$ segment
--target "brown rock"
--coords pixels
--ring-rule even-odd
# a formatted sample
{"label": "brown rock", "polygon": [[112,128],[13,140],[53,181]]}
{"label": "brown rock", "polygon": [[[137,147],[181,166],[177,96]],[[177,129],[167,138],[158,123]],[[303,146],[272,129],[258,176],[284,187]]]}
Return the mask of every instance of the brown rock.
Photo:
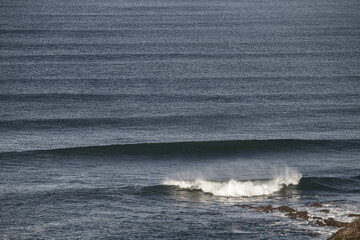
{"label": "brown rock", "polygon": [[326,209],[323,209],[319,211],[326,213],[329,213],[330,211]]}
{"label": "brown rock", "polygon": [[308,212],[306,211],[299,211],[301,212],[297,212],[298,217],[296,218],[300,219],[307,220],[305,221],[309,220]]}
{"label": "brown rock", "polygon": [[314,203],[310,205],[312,206],[310,207],[314,207],[318,208],[324,206],[320,203]]}
{"label": "brown rock", "polygon": [[290,212],[288,213],[292,212],[296,212],[296,210],[290,207],[286,206],[281,206],[277,208],[274,209],[279,211],[282,212]]}
{"label": "brown rock", "polygon": [[360,217],[360,214],[349,214],[348,217]]}
{"label": "brown rock", "polygon": [[265,213],[269,213],[274,211],[273,207],[271,206],[273,205],[269,205],[265,207],[261,206],[255,208],[254,210],[258,212],[262,212],[261,211]]}
{"label": "brown rock", "polygon": [[297,212],[291,212],[284,215],[287,216],[291,218],[306,220],[309,220],[308,212],[306,211],[301,211]]}
{"label": "brown rock", "polygon": [[321,227],[323,227],[327,225],[322,221],[318,220],[314,223],[317,225]]}
{"label": "brown rock", "polygon": [[360,238],[360,218],[356,218],[353,222],[350,223],[345,227],[336,232],[335,235],[334,235],[327,240],[359,240]]}
{"label": "brown rock", "polygon": [[323,218],[315,216],[311,218],[316,219],[322,220],[321,219]]}
{"label": "brown rock", "polygon": [[275,211],[274,210],[272,206],[273,205],[269,205],[265,207],[263,211],[263,212],[268,213]]}
{"label": "brown rock", "polygon": [[292,218],[296,218],[297,216],[297,212],[288,212],[290,213],[286,213],[285,216]]}
{"label": "brown rock", "polygon": [[337,227],[339,228],[347,226],[350,223],[348,223],[337,221],[333,218],[327,218],[329,219],[324,219],[324,223],[328,226]]}
{"label": "brown rock", "polygon": [[320,236],[322,234],[315,232],[313,232],[308,235],[310,236]]}
{"label": "brown rock", "polygon": [[262,206],[258,206],[260,207],[256,207],[254,210],[254,211],[259,212],[264,210],[266,208]]}
{"label": "brown rock", "polygon": [[335,220],[334,218],[327,218],[329,219],[324,219],[324,223],[328,226],[335,226],[336,221]]}

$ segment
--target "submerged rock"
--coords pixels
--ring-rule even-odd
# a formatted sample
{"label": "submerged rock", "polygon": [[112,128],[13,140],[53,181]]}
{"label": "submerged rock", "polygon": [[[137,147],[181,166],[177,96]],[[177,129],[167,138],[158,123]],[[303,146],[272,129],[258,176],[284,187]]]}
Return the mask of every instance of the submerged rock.
{"label": "submerged rock", "polygon": [[297,212],[291,212],[284,215],[287,216],[291,218],[306,220],[309,220],[308,212],[306,211],[301,211]]}
{"label": "submerged rock", "polygon": [[288,213],[293,212],[298,212],[296,210],[290,207],[286,206],[282,205],[284,206],[281,206],[277,208],[274,209],[281,212],[290,212]]}
{"label": "submerged rock", "polygon": [[[359,217],[351,223],[342,222],[338,221],[333,218],[324,219],[320,217],[314,216],[309,216],[307,211],[298,211],[293,208],[284,205],[279,207],[275,208],[271,205],[264,206],[260,206],[255,208],[248,205],[242,204],[241,207],[252,208],[255,210],[253,211],[268,213],[276,211],[285,212],[285,216],[296,219],[299,219],[307,221],[310,219],[316,220],[315,223],[318,226],[323,227],[328,226],[332,227],[343,228],[336,233],[333,237],[329,238],[329,240],[360,240],[360,214],[349,214],[348,217]],[[320,203],[313,203],[310,207],[321,207],[324,206]],[[320,236],[320,234],[316,232],[308,234],[311,236]],[[331,212],[327,209],[322,209],[321,212],[327,213]]]}
{"label": "submerged rock", "polygon": [[299,211],[301,212],[297,212],[297,218],[305,220],[309,220],[308,212],[306,211]]}
{"label": "submerged rock", "polygon": [[312,204],[309,206],[318,208],[320,207],[322,207],[324,206],[320,203],[317,202]]}
{"label": "submerged rock", "polygon": [[269,205],[265,207],[261,206],[255,208],[254,210],[258,212],[263,211],[261,212],[269,213],[274,211],[274,207],[273,209],[272,205]]}
{"label": "submerged rock", "polygon": [[349,223],[337,221],[333,218],[327,218],[329,219],[324,219],[324,223],[328,226],[338,227],[339,228],[347,226]]}
{"label": "submerged rock", "polygon": [[272,206],[273,205],[269,205],[265,207],[263,211],[263,212],[268,213],[275,211],[274,210]]}
{"label": "submerged rock", "polygon": [[310,236],[320,236],[322,234],[315,232],[313,232],[308,235]]}
{"label": "submerged rock", "polygon": [[254,207],[254,211],[259,212],[264,210],[266,208],[262,206],[260,206],[255,208]]}
{"label": "submerged rock", "polygon": [[318,220],[314,223],[317,225],[321,227],[323,227],[327,225],[322,221]]}
{"label": "submerged rock", "polygon": [[340,228],[345,227],[350,223],[342,222],[338,221],[333,218],[327,218],[329,219],[318,220],[315,223],[315,224],[322,227],[327,226]]}

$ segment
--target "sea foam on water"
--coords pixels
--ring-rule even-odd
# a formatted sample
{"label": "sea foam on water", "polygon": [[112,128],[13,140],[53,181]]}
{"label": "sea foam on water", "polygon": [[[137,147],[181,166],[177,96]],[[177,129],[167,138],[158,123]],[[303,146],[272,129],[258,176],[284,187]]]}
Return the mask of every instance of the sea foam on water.
{"label": "sea foam on water", "polygon": [[272,179],[266,180],[249,180],[243,181],[232,179],[223,182],[206,180],[202,179],[188,180],[176,180],[168,179],[163,182],[164,185],[170,185],[185,189],[195,189],[218,196],[238,197],[267,195],[272,194],[278,191],[283,187],[291,184],[296,185],[298,184],[302,176],[299,172],[295,170],[287,167],[283,173],[276,176]]}

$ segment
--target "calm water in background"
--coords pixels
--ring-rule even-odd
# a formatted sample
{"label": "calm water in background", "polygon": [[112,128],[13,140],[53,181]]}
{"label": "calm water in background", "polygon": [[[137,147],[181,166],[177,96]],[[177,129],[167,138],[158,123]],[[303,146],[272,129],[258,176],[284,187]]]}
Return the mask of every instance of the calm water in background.
{"label": "calm water in background", "polygon": [[[73,1],[0,1],[0,237],[7,239],[91,238],[120,239],[143,238],[199,239],[306,239],[311,231],[321,232],[319,239],[325,239],[337,230],[332,228],[318,228],[311,222],[288,219],[279,213],[267,215],[239,207],[243,203],[254,205],[290,205],[300,210],[308,210],[310,214],[350,221],[347,214],[360,211],[360,2],[353,0],[290,1],[210,0],[173,1],[169,0],[127,1],[119,0],[101,1],[79,0]],[[331,212],[327,215],[309,207],[315,201],[323,202]]]}

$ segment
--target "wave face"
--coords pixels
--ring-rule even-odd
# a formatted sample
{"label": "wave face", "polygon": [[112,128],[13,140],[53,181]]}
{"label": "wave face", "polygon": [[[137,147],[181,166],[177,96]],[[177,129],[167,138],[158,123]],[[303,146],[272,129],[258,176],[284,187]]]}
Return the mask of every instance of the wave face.
{"label": "wave face", "polygon": [[330,177],[312,177],[302,178],[298,186],[299,190],[309,192],[330,192],[353,193],[360,193],[360,174],[355,176]]}
{"label": "wave face", "polygon": [[155,156],[162,155],[193,155],[200,156],[235,155],[241,153],[253,153],[280,152],[303,151],[312,151],[345,150],[355,150],[360,149],[360,140],[313,140],[291,139],[269,139],[267,140],[241,140],[219,141],[176,142],[154,143],[124,144],[97,146],[92,146],[68,148],[41,150],[35,150],[35,152],[59,154],[92,155],[149,155]]}
{"label": "wave face", "polygon": [[295,170],[287,167],[285,173],[274,178],[269,180],[254,180],[242,181],[231,179],[229,181],[221,182],[198,179],[190,181],[178,180],[173,180],[169,179],[163,182],[164,185],[169,185],[176,186],[182,189],[193,189],[200,190],[206,193],[210,193],[216,196],[233,197],[243,197],[260,196],[273,194],[281,190],[284,186],[293,185],[297,185],[302,177],[302,174]]}

